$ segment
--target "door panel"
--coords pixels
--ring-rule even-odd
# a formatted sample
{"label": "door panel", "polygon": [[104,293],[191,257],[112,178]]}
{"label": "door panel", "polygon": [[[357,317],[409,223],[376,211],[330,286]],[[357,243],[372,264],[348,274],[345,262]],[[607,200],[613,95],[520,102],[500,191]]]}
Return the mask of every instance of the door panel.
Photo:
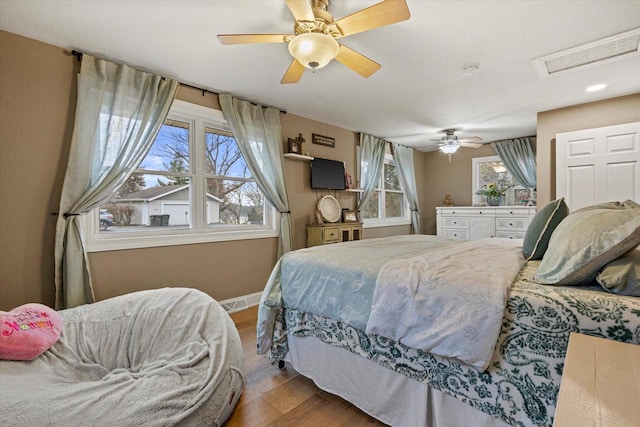
{"label": "door panel", "polygon": [[571,210],[575,210],[596,203],[632,199],[640,202],[640,149],[639,144],[640,122],[556,134],[556,198],[564,197]]}

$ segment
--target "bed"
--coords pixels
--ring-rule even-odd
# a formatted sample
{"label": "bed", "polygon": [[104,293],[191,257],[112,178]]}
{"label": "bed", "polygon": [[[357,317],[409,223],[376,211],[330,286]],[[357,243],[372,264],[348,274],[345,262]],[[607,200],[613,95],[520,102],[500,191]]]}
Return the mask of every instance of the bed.
{"label": "bed", "polygon": [[[277,263],[262,296],[258,321],[258,353],[268,354],[273,363],[289,360],[295,369],[314,380],[319,387],[342,397],[377,419],[394,426],[552,426],[569,335],[576,332],[640,345],[640,298],[609,293],[596,285],[574,286],[550,286],[531,282],[542,261],[524,261],[521,240],[494,239],[466,242],[423,235],[411,235],[319,246],[288,253]],[[442,299],[449,280],[460,281],[454,286],[460,290],[477,281],[484,282],[487,288],[466,297],[453,292],[453,304]],[[382,293],[377,283],[384,277],[387,282],[410,283]],[[425,291],[434,293],[422,294],[425,275],[432,279]],[[432,273],[441,265],[448,265],[448,273]],[[477,351],[472,341],[479,341],[486,347]],[[443,306],[444,314],[435,313],[435,305]],[[404,269],[408,276],[398,273]]]}
{"label": "bed", "polygon": [[219,304],[205,293],[189,288],[165,288],[133,293],[58,312],[62,319],[63,331],[55,345],[36,358],[28,361],[0,360],[0,423],[4,426],[72,426],[83,425],[106,426],[219,426],[228,418],[241,394],[244,380],[242,348],[238,332],[229,316]]}

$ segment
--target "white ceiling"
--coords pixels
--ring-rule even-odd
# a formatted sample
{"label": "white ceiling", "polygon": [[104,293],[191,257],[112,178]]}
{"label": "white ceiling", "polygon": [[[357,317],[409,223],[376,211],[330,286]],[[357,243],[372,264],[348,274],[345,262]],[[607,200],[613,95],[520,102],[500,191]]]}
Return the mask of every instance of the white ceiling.
{"label": "white ceiling", "polygon": [[[382,64],[382,69],[366,80],[336,61],[313,74],[306,70],[299,84],[283,85],[279,83],[291,60],[285,44],[239,45],[222,46],[214,36],[223,33],[293,33],[293,17],[283,0],[0,0],[0,25],[1,29],[70,49],[75,49],[179,79],[179,81],[218,92],[229,93],[261,104],[275,106],[291,113],[348,129],[364,132],[428,151],[437,146],[428,140],[441,137],[443,129],[456,127],[459,138],[478,135],[486,142],[536,134],[536,112],[640,92],[640,56],[538,80],[531,59],[640,27],[640,1],[462,1],[407,0],[411,16],[410,20],[343,38],[340,42]],[[331,0],[329,10],[336,20],[373,4],[378,0]],[[476,63],[481,69],[471,77],[461,74],[464,65]],[[608,84],[605,90],[588,94],[584,89],[596,83]]]}

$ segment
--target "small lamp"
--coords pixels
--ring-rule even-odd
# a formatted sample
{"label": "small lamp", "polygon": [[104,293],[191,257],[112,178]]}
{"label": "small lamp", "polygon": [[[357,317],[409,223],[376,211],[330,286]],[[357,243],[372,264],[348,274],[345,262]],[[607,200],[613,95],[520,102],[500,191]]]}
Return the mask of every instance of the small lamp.
{"label": "small lamp", "polygon": [[337,56],[339,49],[339,44],[332,36],[322,33],[309,32],[300,34],[293,38],[289,43],[288,48],[291,55],[305,67],[314,70],[325,67],[329,62]]}

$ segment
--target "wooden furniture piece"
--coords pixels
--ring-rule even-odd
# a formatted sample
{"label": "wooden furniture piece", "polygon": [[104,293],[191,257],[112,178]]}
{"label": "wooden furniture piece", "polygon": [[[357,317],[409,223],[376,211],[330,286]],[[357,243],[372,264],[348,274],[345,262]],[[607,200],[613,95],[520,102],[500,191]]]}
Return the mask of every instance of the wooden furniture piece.
{"label": "wooden furniture piece", "polygon": [[326,223],[324,224],[319,224],[307,225],[307,247],[357,240],[362,240],[362,223]]}
{"label": "wooden furniture piece", "polygon": [[640,346],[571,332],[553,427],[633,426],[640,423]]}
{"label": "wooden furniture piece", "polygon": [[456,238],[464,240],[473,240],[494,237],[500,238],[523,239],[528,226],[536,211],[535,207],[508,206],[504,207],[478,207],[458,206],[456,207],[436,207],[437,219],[437,235],[449,238]]}
{"label": "wooden furniture piece", "polygon": [[565,197],[566,202],[572,211],[596,203],[631,199],[636,201],[640,200],[640,122],[631,123],[556,134],[556,198]]}

